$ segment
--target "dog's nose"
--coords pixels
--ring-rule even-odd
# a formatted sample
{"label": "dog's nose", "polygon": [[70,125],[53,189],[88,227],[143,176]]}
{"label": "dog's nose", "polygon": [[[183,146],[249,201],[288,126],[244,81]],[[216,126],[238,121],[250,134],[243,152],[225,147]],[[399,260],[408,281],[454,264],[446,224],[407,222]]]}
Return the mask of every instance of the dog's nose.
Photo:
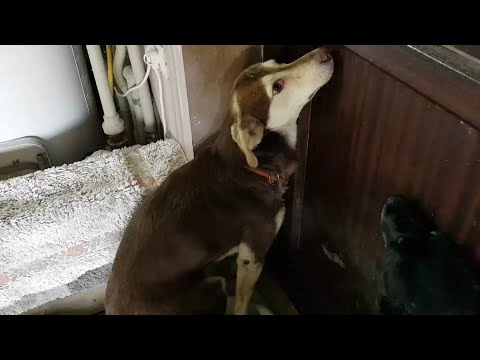
{"label": "dog's nose", "polygon": [[321,63],[330,61],[332,57],[331,56],[329,52],[326,48],[322,47],[323,48],[319,48],[319,58]]}
{"label": "dog's nose", "polygon": [[332,57],[331,56],[328,52],[327,54],[326,54],[322,57],[321,62],[326,62],[330,61]]}

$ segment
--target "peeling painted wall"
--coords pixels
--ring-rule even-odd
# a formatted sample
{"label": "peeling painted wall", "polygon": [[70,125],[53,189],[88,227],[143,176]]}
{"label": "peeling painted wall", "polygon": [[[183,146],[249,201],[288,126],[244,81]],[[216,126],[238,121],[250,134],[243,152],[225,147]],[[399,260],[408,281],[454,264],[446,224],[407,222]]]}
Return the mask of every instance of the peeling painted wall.
{"label": "peeling painted wall", "polygon": [[262,45],[183,45],[183,53],[192,131],[193,144],[194,148],[204,139],[219,128],[224,119],[228,106],[230,90],[235,78],[241,70],[256,62],[261,61]]}

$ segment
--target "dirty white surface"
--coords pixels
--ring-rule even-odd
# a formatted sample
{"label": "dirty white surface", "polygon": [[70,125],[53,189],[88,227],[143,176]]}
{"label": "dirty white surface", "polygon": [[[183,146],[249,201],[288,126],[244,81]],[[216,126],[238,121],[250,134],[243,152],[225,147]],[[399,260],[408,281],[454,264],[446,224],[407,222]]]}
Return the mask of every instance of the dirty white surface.
{"label": "dirty white surface", "polygon": [[166,140],[144,146],[128,148],[112,152],[100,151],[86,159],[72,164],[56,167],[0,182],[0,314],[20,314],[57,299],[77,294],[104,285],[108,278],[113,260],[124,230],[134,210],[143,199],[148,190],[158,185],[172,172],[186,162],[185,154],[176,140]]}

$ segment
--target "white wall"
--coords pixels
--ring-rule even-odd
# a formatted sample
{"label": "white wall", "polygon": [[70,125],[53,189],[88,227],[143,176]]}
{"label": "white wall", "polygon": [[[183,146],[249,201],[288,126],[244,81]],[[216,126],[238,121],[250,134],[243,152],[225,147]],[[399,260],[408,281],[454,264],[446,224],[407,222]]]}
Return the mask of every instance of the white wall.
{"label": "white wall", "polygon": [[102,146],[102,137],[101,126],[94,111],[90,115],[71,45],[29,45],[25,46],[3,45],[0,48],[0,142],[24,136],[38,136],[45,141],[52,161],[56,165],[80,160],[88,153]]}

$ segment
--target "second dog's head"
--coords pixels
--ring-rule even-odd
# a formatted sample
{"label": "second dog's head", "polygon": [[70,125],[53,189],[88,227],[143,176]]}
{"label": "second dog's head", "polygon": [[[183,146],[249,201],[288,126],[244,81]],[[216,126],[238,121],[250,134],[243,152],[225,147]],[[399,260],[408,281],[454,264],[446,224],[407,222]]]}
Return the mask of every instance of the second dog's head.
{"label": "second dog's head", "polygon": [[296,135],[296,122],[301,110],[314,96],[319,89],[329,81],[333,73],[333,60],[327,51],[321,47],[306,54],[292,63],[286,64],[279,64],[273,60],[271,60],[253,65],[241,72],[234,83],[232,91],[230,109],[234,119],[231,129],[232,138],[236,142],[243,153],[249,166],[258,167],[258,161],[252,151],[262,140],[265,129],[283,134],[291,147],[295,147]]}
{"label": "second dog's head", "polygon": [[428,217],[417,202],[404,196],[397,195],[395,196],[390,196],[386,201],[382,209],[380,222],[381,230],[385,246],[388,247],[394,244],[398,244],[410,240],[420,242],[424,239],[429,237],[432,232],[437,231],[437,228],[430,217]]}

